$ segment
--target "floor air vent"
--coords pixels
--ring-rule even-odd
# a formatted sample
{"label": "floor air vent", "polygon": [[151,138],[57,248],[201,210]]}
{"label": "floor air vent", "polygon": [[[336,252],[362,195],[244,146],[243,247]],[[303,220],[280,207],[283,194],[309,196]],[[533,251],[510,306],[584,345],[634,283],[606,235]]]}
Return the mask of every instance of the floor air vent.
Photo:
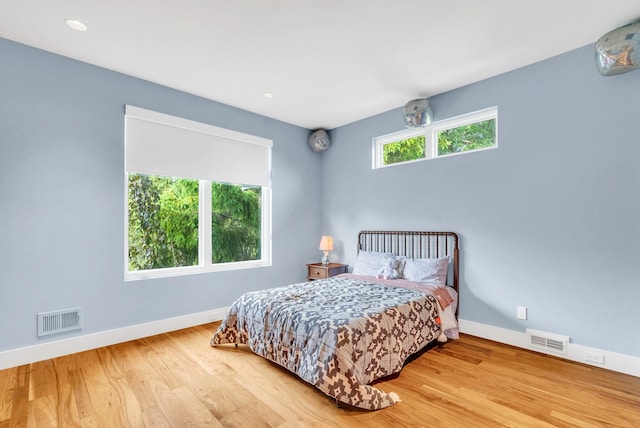
{"label": "floor air vent", "polygon": [[61,333],[81,329],[81,314],[82,308],[73,308],[75,309],[70,309],[41,313],[37,313],[38,337]]}
{"label": "floor air vent", "polygon": [[526,329],[527,340],[529,347],[546,351],[558,354],[566,354],[569,341],[569,337],[565,336],[556,335],[549,333],[528,329]]}

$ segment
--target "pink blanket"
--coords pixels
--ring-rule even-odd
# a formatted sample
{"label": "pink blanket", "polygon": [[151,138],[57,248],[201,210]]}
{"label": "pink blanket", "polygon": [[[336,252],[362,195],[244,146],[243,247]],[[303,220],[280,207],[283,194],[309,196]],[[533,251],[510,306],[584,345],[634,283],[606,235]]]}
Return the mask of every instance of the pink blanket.
{"label": "pink blanket", "polygon": [[429,293],[435,296],[440,305],[441,309],[445,309],[455,300],[447,288],[451,288],[432,284],[412,282],[404,279],[383,279],[373,278],[369,276],[355,275],[346,273],[348,274],[341,274],[340,276],[354,279],[372,281],[382,284],[396,287],[400,287]]}

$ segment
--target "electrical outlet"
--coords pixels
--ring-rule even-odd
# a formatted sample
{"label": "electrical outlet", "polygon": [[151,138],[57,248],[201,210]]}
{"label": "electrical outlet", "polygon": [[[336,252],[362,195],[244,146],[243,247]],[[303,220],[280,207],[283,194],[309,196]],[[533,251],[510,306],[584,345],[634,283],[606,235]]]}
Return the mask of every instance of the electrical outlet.
{"label": "electrical outlet", "polygon": [[600,364],[604,364],[604,355],[602,354],[590,351],[585,351],[584,355],[585,361]]}
{"label": "electrical outlet", "polygon": [[522,306],[518,306],[517,309],[517,319],[524,320],[528,319],[527,318],[527,307]]}

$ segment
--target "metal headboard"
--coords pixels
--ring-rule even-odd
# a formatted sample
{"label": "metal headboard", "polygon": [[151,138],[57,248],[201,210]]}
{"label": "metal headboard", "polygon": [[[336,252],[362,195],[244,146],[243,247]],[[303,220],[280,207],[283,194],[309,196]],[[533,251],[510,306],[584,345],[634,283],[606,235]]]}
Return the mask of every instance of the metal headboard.
{"label": "metal headboard", "polygon": [[453,232],[415,231],[360,231],[358,235],[358,251],[363,250],[367,251],[388,252],[398,255],[414,258],[426,258],[449,257],[452,261],[453,273],[448,280],[449,285],[459,292],[459,260],[458,235]]}

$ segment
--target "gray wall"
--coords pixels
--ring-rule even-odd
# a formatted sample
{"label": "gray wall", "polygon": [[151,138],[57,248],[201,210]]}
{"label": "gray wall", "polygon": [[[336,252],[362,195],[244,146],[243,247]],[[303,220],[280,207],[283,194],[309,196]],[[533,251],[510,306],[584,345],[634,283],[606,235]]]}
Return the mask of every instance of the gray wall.
{"label": "gray wall", "polygon": [[[0,39],[0,263],[0,351],[228,306],[243,291],[302,281],[306,274],[304,264],[318,259],[321,255],[317,248],[320,235],[320,198],[308,198],[308,188],[317,188],[321,157],[311,151],[306,144],[307,130],[120,74]],[[130,282],[124,282],[124,104],[132,105],[273,139],[273,267]],[[84,327],[81,332],[39,340],[36,336],[36,313],[83,306]]]}
{"label": "gray wall", "polygon": [[[526,327],[570,336],[574,343],[640,357],[640,309],[640,205],[639,201],[640,119],[640,71],[607,78],[597,74],[591,45],[560,56],[431,98],[436,121],[492,106],[499,106],[499,149],[375,170],[371,169],[372,137],[404,129],[401,108],[332,130],[333,145],[322,160],[323,204],[323,233],[332,234],[340,245],[334,256],[351,265],[355,262],[357,232],[362,229],[453,230],[461,235],[461,319],[524,332]],[[516,321],[516,305],[529,307],[529,320]]]}

